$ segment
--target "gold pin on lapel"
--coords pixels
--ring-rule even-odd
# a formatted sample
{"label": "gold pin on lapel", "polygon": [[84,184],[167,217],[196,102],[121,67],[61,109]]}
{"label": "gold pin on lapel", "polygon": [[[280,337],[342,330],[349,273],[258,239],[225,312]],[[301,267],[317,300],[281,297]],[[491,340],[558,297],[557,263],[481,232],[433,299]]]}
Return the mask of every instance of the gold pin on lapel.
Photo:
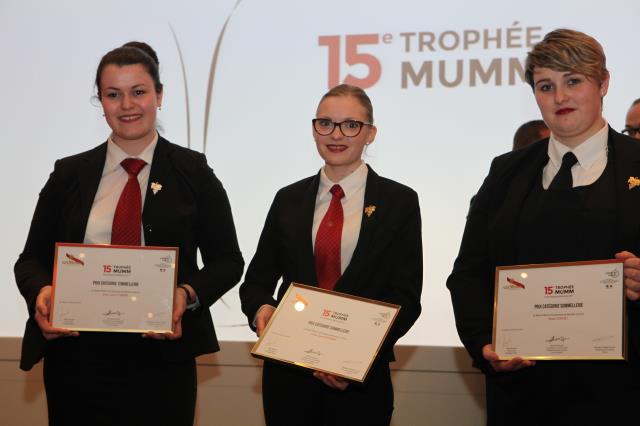
{"label": "gold pin on lapel", "polygon": [[156,182],[152,182],[150,186],[152,191],[154,195],[158,193],[162,188],[162,186],[160,183]]}
{"label": "gold pin on lapel", "polygon": [[637,177],[630,176],[628,180],[628,182],[629,190],[630,190],[638,186],[640,186],[640,179]]}
{"label": "gold pin on lapel", "polygon": [[371,217],[371,215],[375,212],[376,208],[376,206],[374,205],[370,205],[366,207],[365,206],[364,211],[367,216],[367,217]]}

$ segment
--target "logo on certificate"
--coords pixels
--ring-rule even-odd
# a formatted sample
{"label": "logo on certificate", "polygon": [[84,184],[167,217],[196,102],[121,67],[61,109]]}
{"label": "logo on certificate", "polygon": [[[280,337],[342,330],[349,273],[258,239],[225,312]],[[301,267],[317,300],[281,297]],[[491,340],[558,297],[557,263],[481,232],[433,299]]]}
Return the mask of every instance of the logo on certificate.
{"label": "logo on certificate", "polygon": [[613,270],[609,272],[605,272],[606,275],[614,279],[619,277],[619,271],[616,269]]}
{"label": "logo on certificate", "polygon": [[372,319],[374,323],[374,325],[379,326],[379,325],[388,323],[388,322],[391,317],[391,313],[389,312],[378,312],[377,316],[373,318]]}
{"label": "logo on certificate", "polygon": [[124,276],[131,275],[132,271],[132,265],[104,264],[103,267],[103,275],[107,275]]}
{"label": "logo on certificate", "polygon": [[84,266],[85,264],[83,260],[80,258],[84,258],[84,254],[74,255],[69,253],[65,253],[67,260],[63,260],[61,264],[70,265],[75,265]]}
{"label": "logo on certificate", "polygon": [[338,321],[345,322],[348,320],[349,314],[336,311],[328,309],[323,309],[321,316],[324,318],[329,319],[333,321]]}
{"label": "logo on certificate", "polygon": [[600,283],[605,285],[605,289],[606,288],[610,289],[614,287],[614,284],[618,283],[620,274],[618,270],[614,269],[615,270],[605,272],[605,275],[610,278],[606,278],[600,281]]}
{"label": "logo on certificate", "polygon": [[155,264],[155,265],[159,270],[160,272],[164,272],[168,269],[173,269],[175,268],[175,264],[172,257],[170,256],[164,256],[160,258],[160,263]]}
{"label": "logo on certificate", "polygon": [[544,286],[544,291],[545,297],[550,296],[561,296],[559,297],[571,296],[575,294],[575,288],[573,284],[565,284],[567,285],[559,284],[561,285],[555,284],[557,285],[552,285]]}
{"label": "logo on certificate", "polygon": [[525,285],[511,277],[507,277],[506,279],[508,283],[508,284],[503,287],[505,289],[525,289]]}

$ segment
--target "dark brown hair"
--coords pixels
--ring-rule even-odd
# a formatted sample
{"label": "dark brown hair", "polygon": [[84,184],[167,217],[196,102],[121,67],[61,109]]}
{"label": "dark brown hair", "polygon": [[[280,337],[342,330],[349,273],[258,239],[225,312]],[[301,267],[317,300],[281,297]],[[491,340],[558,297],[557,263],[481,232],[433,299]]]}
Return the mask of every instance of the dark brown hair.
{"label": "dark brown hair", "polygon": [[159,61],[156,52],[147,44],[143,42],[131,41],[118,48],[112,50],[102,57],[97,69],[95,83],[98,98],[101,98],[101,89],[100,82],[102,73],[105,67],[112,64],[121,67],[127,65],[132,65],[139,64],[143,66],[151,77],[154,82],[155,89],[157,93],[162,93],[163,87],[159,75]]}

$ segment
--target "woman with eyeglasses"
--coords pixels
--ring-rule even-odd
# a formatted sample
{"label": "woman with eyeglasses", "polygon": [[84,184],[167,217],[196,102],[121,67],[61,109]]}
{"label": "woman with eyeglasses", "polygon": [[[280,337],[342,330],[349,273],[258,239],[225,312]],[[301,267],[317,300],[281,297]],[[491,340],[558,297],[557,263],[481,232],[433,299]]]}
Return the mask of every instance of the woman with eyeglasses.
{"label": "woman with eyeglasses", "polygon": [[[421,216],[416,192],[406,186],[380,176],[361,160],[365,147],[373,143],[377,130],[373,122],[373,109],[370,99],[362,89],[344,84],[333,88],[322,97],[312,123],[312,130],[318,152],[325,165],[314,175],[283,188],[277,193],[267,216],[257,249],[240,290],[243,311],[257,334],[261,334],[291,282],[296,282],[401,305],[398,317],[364,384],[356,384],[332,375],[304,370],[265,361],[262,386],[265,419],[268,425],[325,425],[348,424],[385,425],[390,424],[393,408],[393,392],[389,368],[395,342],[406,333],[419,316],[422,278]],[[279,281],[283,282],[275,295]]]}
{"label": "woman with eyeglasses", "polygon": [[[559,29],[549,33],[527,54],[525,75],[543,118],[551,132],[550,138],[495,158],[488,175],[478,192],[469,212],[459,254],[447,283],[451,293],[458,332],[475,365],[486,374],[488,425],[638,425],[635,406],[640,399],[640,303],[640,260],[634,254],[640,254],[640,189],[628,184],[631,178],[640,176],[640,143],[611,129],[603,115],[603,99],[607,93],[610,79],[603,48],[594,38],[575,30]],[[629,329],[629,361],[536,361],[519,357],[501,361],[491,346],[496,266],[550,263],[610,259],[624,259],[624,280]]]}

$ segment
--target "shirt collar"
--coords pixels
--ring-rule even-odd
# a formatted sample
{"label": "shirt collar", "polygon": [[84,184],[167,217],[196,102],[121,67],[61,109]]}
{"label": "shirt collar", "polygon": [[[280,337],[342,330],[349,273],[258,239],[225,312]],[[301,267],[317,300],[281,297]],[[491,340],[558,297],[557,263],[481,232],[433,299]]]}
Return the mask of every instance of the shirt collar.
{"label": "shirt collar", "polygon": [[107,146],[107,151],[104,170],[104,174],[112,172],[118,168],[123,160],[127,158],[138,158],[143,160],[150,166],[152,162],[154,152],[158,139],[158,135],[157,131],[154,138],[151,142],[138,156],[132,157],[121,149],[113,140],[111,135],[109,136]]}
{"label": "shirt collar", "polygon": [[573,150],[561,143],[551,134],[548,149],[548,155],[553,165],[560,169],[562,162],[562,158],[567,152],[572,151],[578,160],[579,167],[588,170],[598,160],[607,154],[608,132],[608,124],[605,120],[605,124],[601,129],[588,139],[577,146]]}
{"label": "shirt collar", "polygon": [[355,192],[366,184],[368,169],[364,161],[361,161],[361,163],[356,170],[338,182],[332,182],[327,176],[323,167],[320,173],[320,182],[318,192],[318,198],[320,199],[326,196],[334,184],[339,184],[343,190],[345,195],[345,199],[349,199]]}

